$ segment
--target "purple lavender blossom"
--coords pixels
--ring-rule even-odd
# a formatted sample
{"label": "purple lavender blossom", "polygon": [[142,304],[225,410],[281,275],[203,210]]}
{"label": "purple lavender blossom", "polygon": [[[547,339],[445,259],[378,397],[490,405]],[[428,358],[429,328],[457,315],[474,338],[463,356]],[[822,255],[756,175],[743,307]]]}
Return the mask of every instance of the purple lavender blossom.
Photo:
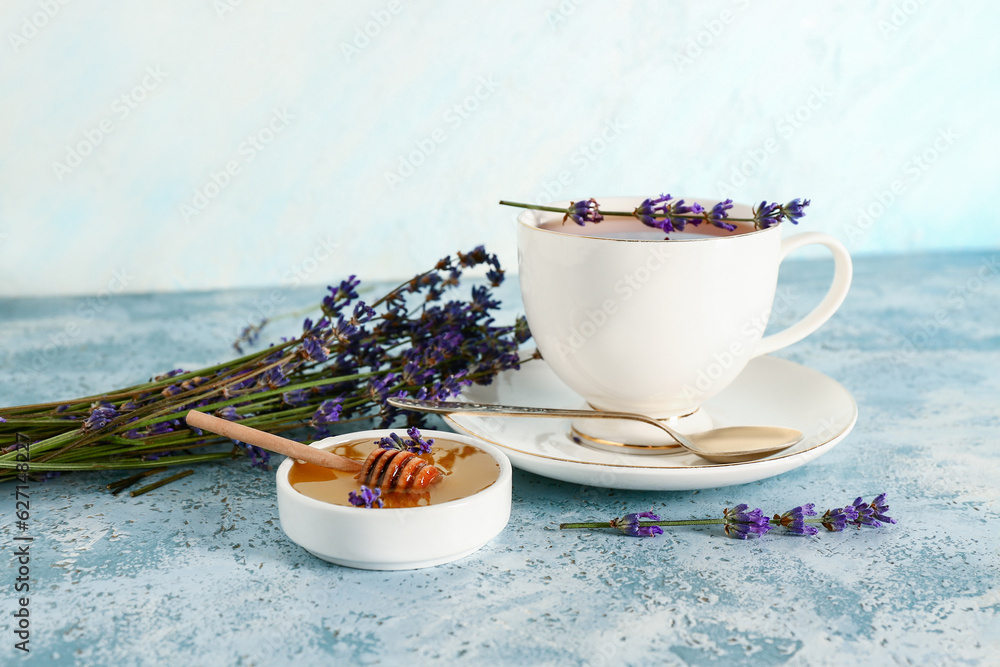
{"label": "purple lavender blossom", "polygon": [[95,403],[91,408],[90,414],[83,424],[82,429],[85,432],[97,430],[104,428],[114,419],[118,416],[117,410],[110,403]]}
{"label": "purple lavender blossom", "polygon": [[266,385],[269,389],[275,389],[287,385],[290,381],[286,375],[286,366],[280,364],[269,369],[260,375],[260,379],[258,384],[262,386]]}
{"label": "purple lavender blossom", "polygon": [[404,439],[394,432],[392,432],[387,436],[375,442],[383,449],[393,449],[403,451],[409,451],[416,454],[429,453],[434,440],[432,439],[424,439],[419,431],[416,427],[412,427],[407,430],[407,434],[411,439]]}
{"label": "purple lavender blossom", "polygon": [[349,492],[349,502],[356,507],[375,508],[380,508],[385,504],[381,498],[381,489],[376,488],[374,490],[362,485],[359,493],[352,491]]}
{"label": "purple lavender blossom", "polygon": [[[646,225],[651,227],[663,229],[668,232],[673,230],[668,219],[657,219],[654,215],[667,212],[669,208],[667,204],[672,198],[670,194],[664,195],[661,194],[658,198],[647,198],[634,210],[633,214]],[[670,229],[664,229],[663,224],[670,226]]]}
{"label": "purple lavender blossom", "polygon": [[214,412],[216,416],[229,421],[236,421],[242,418],[237,412],[235,406],[226,406]]}
{"label": "purple lavender blossom", "polygon": [[863,525],[874,527],[882,527],[881,521],[894,524],[896,521],[885,514],[889,508],[885,503],[886,494],[879,494],[870,504],[864,503],[862,497],[856,498],[852,505],[856,513],[856,518],[850,522],[859,527]]}
{"label": "purple lavender blossom", "polygon": [[179,420],[167,420],[169,421],[158,422],[147,427],[146,432],[148,436],[151,436],[174,432],[175,428],[180,426]]}
{"label": "purple lavender blossom", "polygon": [[364,324],[376,317],[377,312],[363,301],[358,301],[355,305],[352,316],[352,323],[357,324]]}
{"label": "purple lavender blossom", "polygon": [[759,229],[765,229],[773,226],[779,223],[783,217],[782,207],[776,203],[769,203],[762,201],[760,205],[754,208],[754,216],[755,226]]}
{"label": "purple lavender blossom", "polygon": [[613,519],[610,522],[611,527],[616,528],[626,535],[634,537],[651,537],[663,533],[662,527],[657,526],[645,525],[640,521],[645,518],[654,521],[659,521],[660,517],[649,511],[627,514],[619,518]]}
{"label": "purple lavender blossom", "polygon": [[780,525],[793,534],[808,535],[816,535],[819,529],[805,523],[805,517],[810,516],[817,516],[813,503],[809,503],[804,505],[796,507],[780,515],[775,515],[771,521],[772,525]]}
{"label": "purple lavender blossom", "polygon": [[724,511],[725,524],[724,529],[728,537],[739,539],[745,539],[759,537],[767,533],[771,526],[768,519],[759,508],[748,511],[748,505],[740,504],[731,509],[727,507]]}
{"label": "purple lavender blossom", "polygon": [[301,347],[302,354],[308,359],[318,363],[326,361],[329,355],[329,350],[323,344],[322,340],[313,336],[307,336],[302,340]]}
{"label": "purple lavender blossom", "polygon": [[733,208],[733,199],[727,199],[714,205],[708,216],[709,222],[715,226],[730,231],[735,231],[736,225],[724,221],[728,218],[728,211]]}
{"label": "purple lavender blossom", "polygon": [[309,394],[308,390],[296,389],[282,393],[282,401],[289,406],[300,406],[305,404],[308,402]]}
{"label": "purple lavender blossom", "polygon": [[703,221],[699,218],[685,217],[686,216],[704,214],[705,208],[697,203],[688,204],[682,199],[675,202],[670,194],[661,195],[656,198],[647,198],[633,211],[633,215],[648,226],[660,229],[666,233],[684,230],[687,224],[697,226]]}
{"label": "purple lavender blossom", "polygon": [[240,448],[244,450],[247,455],[251,458],[251,466],[259,468],[263,470],[269,470],[270,452],[256,446],[236,440],[232,441]]}
{"label": "purple lavender blossom", "polygon": [[340,420],[343,408],[341,399],[330,399],[322,402],[319,407],[314,413],[310,421],[311,425],[315,427],[336,422]]}
{"label": "purple lavender blossom", "polygon": [[605,217],[599,212],[599,206],[596,200],[592,198],[589,200],[572,202],[567,209],[563,219],[563,223],[568,219],[572,219],[575,223],[581,226],[588,222],[597,223],[601,222]]}

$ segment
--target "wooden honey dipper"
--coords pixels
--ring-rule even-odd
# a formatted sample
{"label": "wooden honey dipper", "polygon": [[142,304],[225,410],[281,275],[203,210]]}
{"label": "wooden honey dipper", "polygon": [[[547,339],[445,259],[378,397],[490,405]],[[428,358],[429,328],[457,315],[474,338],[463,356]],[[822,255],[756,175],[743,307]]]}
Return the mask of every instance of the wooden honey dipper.
{"label": "wooden honey dipper", "polygon": [[420,491],[443,479],[440,470],[409,451],[389,450],[378,448],[371,452],[363,464],[332,452],[304,445],[289,439],[191,409],[186,416],[186,422],[191,426],[233,439],[248,443],[279,454],[327,468],[356,473],[356,478],[363,484],[392,491]]}

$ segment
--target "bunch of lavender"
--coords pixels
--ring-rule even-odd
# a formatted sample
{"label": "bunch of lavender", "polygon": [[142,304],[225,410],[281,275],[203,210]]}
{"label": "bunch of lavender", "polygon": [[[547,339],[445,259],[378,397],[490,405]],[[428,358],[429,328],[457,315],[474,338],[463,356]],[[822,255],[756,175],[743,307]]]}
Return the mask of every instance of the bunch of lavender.
{"label": "bunch of lavender", "polygon": [[786,219],[796,225],[811,201],[797,198],[784,205],[763,201],[753,208],[753,216],[749,218],[729,217],[729,210],[733,208],[733,200],[727,199],[708,209],[695,202],[688,204],[683,199],[677,200],[668,194],[646,199],[632,211],[606,211],[601,209],[599,204],[594,198],[573,202],[565,208],[501,201],[501,205],[560,213],[564,213],[563,222],[570,220],[582,226],[588,223],[600,223],[606,216],[635,217],[649,227],[660,229],[665,233],[684,231],[687,225],[698,226],[704,223],[732,232],[737,229],[733,222],[751,222],[756,229],[767,229]]}
{"label": "bunch of lavender", "polygon": [[[491,291],[503,281],[505,275],[496,257],[481,247],[445,259],[369,304],[358,298],[359,281],[354,275],[331,288],[320,304],[319,320],[305,319],[301,335],[229,361],[193,371],[173,370],[136,385],[84,398],[0,409],[0,481],[17,476],[18,458],[30,457],[30,473],[139,468],[191,464],[247,454],[255,466],[268,467],[269,453],[241,442],[231,451],[194,451],[227,440],[187,426],[182,416],[192,408],[274,433],[310,426],[316,439],[326,436],[331,425],[374,420],[382,428],[400,420],[413,427],[423,422],[419,413],[401,413],[386,402],[391,395],[440,400],[454,396],[464,385],[489,382],[498,372],[518,367],[517,347],[531,336],[522,317],[512,326],[496,326],[492,314],[500,305]],[[458,286],[465,270],[481,265],[488,267],[487,283],[473,286],[468,298],[445,300],[445,291]]]}
{"label": "bunch of lavender", "polygon": [[817,524],[832,532],[842,531],[847,525],[880,527],[882,522],[896,524],[895,520],[886,515],[889,509],[885,493],[879,495],[870,503],[864,503],[861,496],[845,507],[827,510],[822,516],[818,516],[811,503],[796,507],[782,514],[776,514],[769,518],[758,508],[750,510],[748,505],[744,504],[724,509],[722,518],[665,521],[652,512],[632,513],[603,522],[567,523],[560,524],[561,529],[612,527],[632,537],[650,537],[663,533],[661,526],[707,525],[722,525],[727,536],[738,539],[758,538],[775,528],[780,528],[789,533],[799,535],[817,535],[818,529],[812,524]]}

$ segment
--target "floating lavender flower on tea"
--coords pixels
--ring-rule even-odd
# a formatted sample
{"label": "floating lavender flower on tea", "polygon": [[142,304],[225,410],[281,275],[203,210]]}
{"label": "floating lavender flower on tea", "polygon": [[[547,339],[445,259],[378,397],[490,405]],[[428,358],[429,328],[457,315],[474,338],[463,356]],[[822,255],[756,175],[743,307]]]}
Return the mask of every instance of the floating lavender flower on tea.
{"label": "floating lavender flower on tea", "polygon": [[385,502],[380,498],[381,494],[381,489],[372,489],[364,485],[360,487],[360,492],[350,491],[348,498],[349,502],[356,507],[375,508],[382,508]]}
{"label": "floating lavender flower on tea", "polygon": [[610,520],[611,527],[615,528],[627,535],[635,537],[650,537],[663,533],[662,528],[655,525],[644,524],[641,519],[646,519],[654,521],[659,521],[660,517],[650,511],[628,514],[619,518]]}

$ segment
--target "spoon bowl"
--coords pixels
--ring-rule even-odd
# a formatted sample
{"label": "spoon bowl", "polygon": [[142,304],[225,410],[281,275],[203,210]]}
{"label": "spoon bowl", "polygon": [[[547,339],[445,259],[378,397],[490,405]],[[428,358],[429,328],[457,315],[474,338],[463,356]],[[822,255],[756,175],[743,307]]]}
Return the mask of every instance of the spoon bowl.
{"label": "spoon bowl", "polygon": [[[693,434],[682,434],[664,423],[644,415],[621,412],[601,412],[584,410],[544,408],[450,401],[429,401],[401,397],[387,399],[390,404],[403,409],[447,415],[458,413],[486,416],[498,416],[549,418],[574,418],[639,421],[658,428],[670,435],[680,447],[706,460],[717,463],[737,463],[759,459],[788,448],[801,441],[803,434],[795,429],[766,426],[743,426],[719,428]],[[674,447],[652,446],[628,446],[628,453],[659,454]]]}

